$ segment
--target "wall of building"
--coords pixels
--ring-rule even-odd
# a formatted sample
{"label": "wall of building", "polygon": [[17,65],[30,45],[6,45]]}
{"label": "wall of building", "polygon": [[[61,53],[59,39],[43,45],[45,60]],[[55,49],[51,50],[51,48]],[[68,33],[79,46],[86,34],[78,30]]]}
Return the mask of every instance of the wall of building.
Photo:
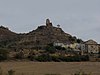
{"label": "wall of building", "polygon": [[99,46],[96,44],[88,44],[87,47],[88,53],[99,53]]}

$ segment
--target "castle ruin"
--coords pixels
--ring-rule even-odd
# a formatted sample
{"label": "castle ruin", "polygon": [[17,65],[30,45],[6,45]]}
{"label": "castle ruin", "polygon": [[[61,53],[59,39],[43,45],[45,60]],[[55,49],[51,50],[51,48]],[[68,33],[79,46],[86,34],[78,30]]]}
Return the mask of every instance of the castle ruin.
{"label": "castle ruin", "polygon": [[46,19],[46,26],[48,27],[52,27],[53,26],[49,19]]}

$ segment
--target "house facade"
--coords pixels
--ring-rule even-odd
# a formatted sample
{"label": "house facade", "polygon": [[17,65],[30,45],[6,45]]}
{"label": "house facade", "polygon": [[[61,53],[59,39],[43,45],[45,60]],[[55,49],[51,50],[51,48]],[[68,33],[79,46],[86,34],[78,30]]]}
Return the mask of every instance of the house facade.
{"label": "house facade", "polygon": [[92,40],[89,40],[85,42],[86,48],[86,49],[88,52],[89,53],[99,53],[99,44],[96,44],[98,43]]}
{"label": "house facade", "polygon": [[99,54],[100,52],[100,43],[99,45]]}
{"label": "house facade", "polygon": [[83,55],[89,53],[90,54],[94,53],[92,54],[98,54],[100,51],[100,44],[99,44],[93,40],[89,40],[83,43],[75,43],[71,44],[70,42],[70,44],[58,43],[54,43],[54,46],[59,46],[67,48],[66,49],[70,48],[75,51],[80,51]]}
{"label": "house facade", "polygon": [[58,42],[54,42],[53,44],[54,46],[58,46],[65,47],[66,49],[66,45],[63,43]]}

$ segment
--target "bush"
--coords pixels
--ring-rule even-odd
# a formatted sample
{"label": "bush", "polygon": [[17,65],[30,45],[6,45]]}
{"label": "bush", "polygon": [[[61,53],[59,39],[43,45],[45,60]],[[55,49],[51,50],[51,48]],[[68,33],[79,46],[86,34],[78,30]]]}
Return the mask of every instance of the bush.
{"label": "bush", "polygon": [[82,62],[83,61],[89,61],[89,56],[87,55],[82,55],[84,56],[80,56]]}
{"label": "bush", "polygon": [[59,50],[67,50],[63,47],[59,46],[55,46],[56,49]]}
{"label": "bush", "polygon": [[8,54],[9,54],[8,50],[4,49],[0,49],[0,61],[7,60],[8,58]]}
{"label": "bush", "polygon": [[28,58],[30,61],[34,61],[36,59],[34,55],[29,55]]}
{"label": "bush", "polygon": [[73,62],[77,61],[77,62],[81,61],[80,57],[76,56],[72,56],[64,57],[66,56],[61,56],[58,58],[62,61],[69,62]]}
{"label": "bush", "polygon": [[32,61],[35,60],[42,62],[52,61],[59,62],[63,61],[64,62],[75,62],[86,61],[90,60],[88,58],[88,56],[67,56],[69,57],[63,56],[51,56],[48,54],[43,54],[39,56],[35,56],[30,58]]}
{"label": "bush", "polygon": [[52,61],[52,59],[50,55],[48,54],[43,54],[39,56],[38,56],[35,58],[36,60],[41,62]]}
{"label": "bush", "polygon": [[59,59],[59,56],[51,56],[52,60],[53,61],[58,62],[62,61]]}
{"label": "bush", "polygon": [[61,56],[52,56],[52,60],[54,61],[61,62],[59,61],[70,62],[77,62],[84,61],[88,61],[89,60],[88,56],[67,56],[69,57]]}
{"label": "bush", "polygon": [[21,50],[21,52],[17,53],[14,58],[19,59],[24,59],[24,54]]}
{"label": "bush", "polygon": [[51,53],[55,53],[56,50],[54,46],[48,46],[45,48],[47,52]]}

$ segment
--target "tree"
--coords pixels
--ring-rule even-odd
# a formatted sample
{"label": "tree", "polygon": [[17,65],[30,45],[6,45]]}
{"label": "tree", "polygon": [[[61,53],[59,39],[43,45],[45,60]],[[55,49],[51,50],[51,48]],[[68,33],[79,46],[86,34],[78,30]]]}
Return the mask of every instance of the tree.
{"label": "tree", "polygon": [[71,37],[73,36],[69,36],[69,40],[73,43],[75,43],[77,38],[75,36]]}
{"label": "tree", "polygon": [[46,49],[47,52],[51,53],[55,53],[56,50],[54,46],[47,46]]}
{"label": "tree", "polygon": [[81,39],[77,39],[77,43],[82,43],[84,41]]}
{"label": "tree", "polygon": [[51,43],[47,45],[45,49],[47,52],[51,53],[55,53],[56,49],[53,45],[53,43]]}

